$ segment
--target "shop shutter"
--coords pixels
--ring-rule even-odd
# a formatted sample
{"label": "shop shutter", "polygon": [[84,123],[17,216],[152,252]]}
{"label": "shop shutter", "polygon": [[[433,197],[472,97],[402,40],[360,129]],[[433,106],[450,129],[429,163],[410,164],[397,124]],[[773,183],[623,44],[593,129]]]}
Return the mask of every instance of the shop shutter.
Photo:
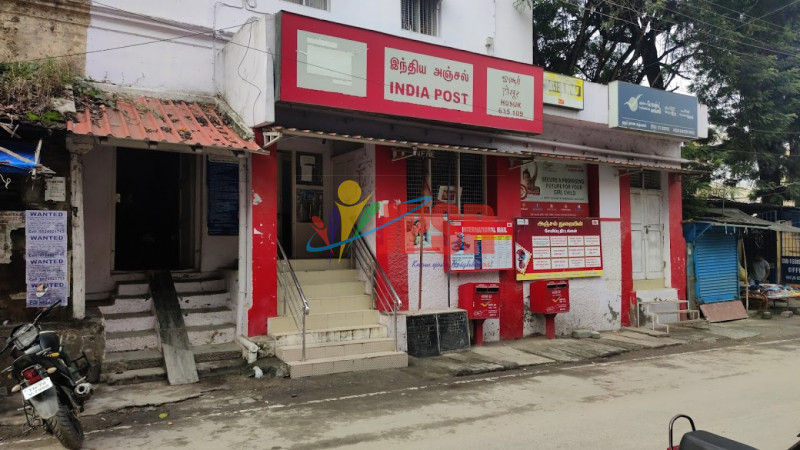
{"label": "shop shutter", "polygon": [[694,263],[696,279],[695,287],[697,303],[709,303],[732,300],[738,298],[738,286],[737,237],[735,233],[726,234],[721,227],[712,227],[695,242]]}

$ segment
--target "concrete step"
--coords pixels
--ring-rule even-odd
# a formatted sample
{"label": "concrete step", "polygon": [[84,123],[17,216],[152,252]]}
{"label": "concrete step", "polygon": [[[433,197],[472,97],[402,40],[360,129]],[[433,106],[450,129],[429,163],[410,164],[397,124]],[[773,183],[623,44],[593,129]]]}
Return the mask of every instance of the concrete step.
{"label": "concrete step", "polygon": [[243,349],[237,342],[227,342],[220,344],[214,344],[195,346],[192,347],[195,362],[197,363],[228,360],[243,360]]}
{"label": "concrete step", "polygon": [[226,291],[214,291],[212,292],[179,292],[178,295],[179,302],[182,309],[212,308],[225,307],[229,307],[230,303],[230,294]]}
{"label": "concrete step", "polygon": [[158,336],[155,330],[142,330],[140,331],[107,332],[105,336],[106,342],[106,354],[114,352],[122,352],[134,350],[154,349],[159,347],[159,341]]}
{"label": "concrete step", "polygon": [[149,284],[146,280],[142,281],[133,280],[131,281],[122,281],[117,283],[116,288],[116,295],[127,296],[134,295],[145,296],[149,295]]}
{"label": "concrete step", "polygon": [[155,315],[150,311],[145,312],[125,313],[107,314],[103,314],[103,319],[105,323],[105,332],[111,332],[138,331],[143,330],[154,330],[156,325]]}
{"label": "concrete step", "polygon": [[[379,324],[367,325],[316,330],[309,330],[306,334],[306,345],[313,344],[331,342],[340,342],[360,340],[377,339],[388,337],[388,331],[385,325]],[[269,336],[275,340],[276,347],[281,347],[291,345],[298,345],[302,343],[302,338],[301,333],[296,331],[278,332],[269,331]]]}
{"label": "concrete step", "polygon": [[[306,346],[306,360],[313,359],[327,358],[381,352],[393,352],[395,349],[395,340],[392,338],[383,338],[379,339],[371,339],[354,341],[319,343]],[[276,356],[283,361],[300,361],[302,357],[302,345],[289,345],[276,348]]]}
{"label": "concrete step", "polygon": [[287,364],[291,378],[296,378],[348,372],[394,368],[408,367],[408,355],[403,352],[376,352],[366,354],[324,358],[302,361],[289,361]]}
{"label": "concrete step", "polygon": [[[347,311],[315,314],[312,309],[312,313],[306,317],[306,330],[315,330],[377,324],[380,322],[380,313],[376,310],[365,310]],[[275,332],[299,331],[299,329],[293,317],[273,317],[268,319],[268,329]]]}
{"label": "concrete step", "polygon": [[214,325],[228,323],[232,323],[235,319],[234,311],[226,307],[212,307],[210,308],[205,308],[185,309],[181,311],[184,317],[184,322],[186,326]]}
{"label": "concrete step", "polygon": [[118,296],[115,297],[112,304],[99,306],[99,308],[102,314],[136,313],[141,312],[152,311],[152,299],[147,293],[146,295]]}
{"label": "concrete step", "polygon": [[107,353],[103,359],[102,368],[102,373],[121,373],[128,370],[133,370],[157,367],[163,367],[164,363],[162,353],[156,349],[144,349],[131,351]]}
{"label": "concrete step", "polygon": [[212,344],[221,344],[235,341],[235,330],[236,328],[234,323],[223,323],[223,324],[192,326],[187,326],[186,329],[189,339],[190,345],[195,346],[200,346]]}
{"label": "concrete step", "polygon": [[176,279],[173,281],[175,286],[176,292],[180,293],[195,292],[211,292],[226,291],[227,287],[225,278],[202,278],[200,279],[192,279],[180,280]]}
{"label": "concrete step", "polygon": [[309,285],[320,284],[325,284],[341,282],[356,281],[358,280],[358,270],[352,269],[331,269],[333,270],[315,271],[296,271],[296,275],[302,287]]}
{"label": "concrete step", "polygon": [[368,309],[373,309],[373,300],[369,295],[363,294],[361,295],[354,295],[335,297],[312,298],[308,299],[309,305],[313,313],[317,314],[346,311]]}
{"label": "concrete step", "polygon": [[316,259],[294,259],[290,260],[292,267],[295,271],[321,271],[339,269],[350,269],[351,267],[350,259],[344,258],[342,260],[334,259],[324,259],[318,258]]}
{"label": "concrete step", "polygon": [[248,368],[247,360],[241,359],[235,360],[222,360],[202,362],[195,365],[199,376],[202,377],[221,374],[222,373],[243,371]]}
{"label": "concrete step", "polygon": [[307,299],[317,298],[336,297],[355,295],[361,295],[365,294],[365,286],[364,282],[354,280],[354,281],[321,284],[301,285],[303,292]]}
{"label": "concrete step", "polygon": [[105,382],[109,385],[121,385],[141,383],[153,381],[164,380],[167,378],[166,373],[166,369],[163,367],[154,367],[150,368],[146,368],[129,370],[119,373],[107,373],[101,374],[100,379],[101,382]]}

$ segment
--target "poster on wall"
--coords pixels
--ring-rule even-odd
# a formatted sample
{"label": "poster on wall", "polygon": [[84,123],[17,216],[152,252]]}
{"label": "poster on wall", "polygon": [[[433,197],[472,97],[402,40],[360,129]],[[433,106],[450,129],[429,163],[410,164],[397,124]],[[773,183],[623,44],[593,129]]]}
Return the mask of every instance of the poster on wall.
{"label": "poster on wall", "polygon": [[69,293],[68,277],[67,230],[67,211],[27,210],[25,216],[26,238],[26,282],[27,288],[26,303],[28,307],[46,307],[60,300],[62,306],[66,306]]}
{"label": "poster on wall", "polygon": [[522,216],[536,216],[589,217],[589,206],[586,170],[586,164],[568,164],[534,161],[523,165],[520,169],[521,177],[521,184],[520,191]]}
{"label": "poster on wall", "polygon": [[207,220],[208,234],[212,236],[238,236],[239,212],[238,160],[234,158],[227,158],[223,156],[209,155],[207,163],[208,215]]}
{"label": "poster on wall", "polygon": [[447,239],[445,257],[445,269],[449,272],[460,272],[509,270],[513,268],[513,222],[492,220],[472,220],[470,221],[451,221],[447,223],[446,230]]}
{"label": "poster on wall", "polygon": [[550,217],[529,217],[525,218],[517,218],[514,230],[514,239],[515,243],[514,258],[517,280],[535,280],[559,278],[594,277],[603,275],[600,220],[595,218]]}

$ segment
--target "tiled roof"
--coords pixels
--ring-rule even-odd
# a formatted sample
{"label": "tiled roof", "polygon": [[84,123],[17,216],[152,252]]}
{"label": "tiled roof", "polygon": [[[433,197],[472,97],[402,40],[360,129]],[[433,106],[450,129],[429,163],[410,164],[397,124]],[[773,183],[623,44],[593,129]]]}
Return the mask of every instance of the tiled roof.
{"label": "tiled roof", "polygon": [[77,113],[76,121],[68,121],[67,129],[74,134],[137,140],[149,142],[232,149],[259,150],[258,145],[253,141],[243,139],[227,125],[212,105],[165,100],[146,97],[137,97],[117,100],[115,109],[102,105],[93,105]]}

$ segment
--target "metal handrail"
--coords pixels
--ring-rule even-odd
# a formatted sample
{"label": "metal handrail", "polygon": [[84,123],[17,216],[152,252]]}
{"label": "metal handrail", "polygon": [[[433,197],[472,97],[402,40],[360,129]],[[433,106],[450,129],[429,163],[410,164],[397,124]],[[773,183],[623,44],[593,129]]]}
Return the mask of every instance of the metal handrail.
{"label": "metal handrail", "polygon": [[395,351],[398,351],[398,333],[397,314],[403,304],[392,285],[387,275],[379,264],[375,255],[363,239],[356,239],[352,242],[353,256],[353,260],[358,267],[365,273],[372,288],[373,298],[377,307],[379,304],[391,312],[393,319],[395,346]]}
{"label": "metal handrail", "polygon": [[[279,253],[278,256],[278,270],[279,268],[278,281],[283,295],[284,307],[284,315],[290,314],[301,333],[301,360],[305,362],[306,356],[306,317],[310,312],[310,308],[307,301],[295,272],[286,254],[278,240],[277,245]],[[289,283],[289,277],[291,278],[292,284]]]}

